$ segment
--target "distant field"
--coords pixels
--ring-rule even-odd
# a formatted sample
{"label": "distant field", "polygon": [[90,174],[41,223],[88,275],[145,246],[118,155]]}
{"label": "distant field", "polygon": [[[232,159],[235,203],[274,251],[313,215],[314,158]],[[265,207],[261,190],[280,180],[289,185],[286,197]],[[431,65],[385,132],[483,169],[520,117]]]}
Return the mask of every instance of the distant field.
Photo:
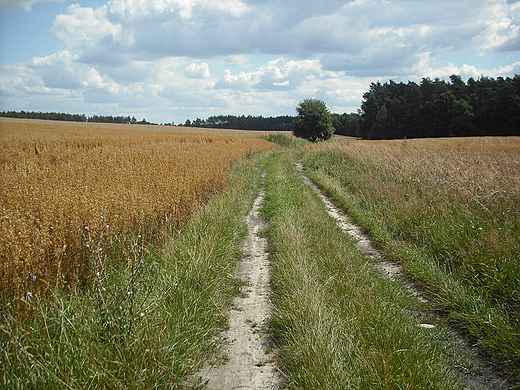
{"label": "distant field", "polygon": [[[257,137],[275,132],[266,131],[243,130],[225,129],[218,129],[175,126],[147,125],[131,124],[133,125],[120,124],[76,122],[39,120],[29,119],[6,118],[0,117],[0,127],[4,127],[4,124],[11,123],[22,123],[59,126],[72,127],[76,127],[99,128],[117,130],[140,130],[158,132],[180,133],[207,134],[228,136],[237,137]],[[276,131],[275,133],[290,135],[290,131]]]}
{"label": "distant field", "polygon": [[184,224],[193,212],[215,194],[226,188],[231,164],[242,158],[273,147],[271,143],[260,139],[244,137],[247,133],[236,131],[217,131],[198,135],[176,127],[111,125],[1,119],[0,124],[0,222],[0,294],[4,305],[24,306],[20,300],[30,293],[32,297],[44,289],[63,286],[74,289],[88,284],[92,277],[93,262],[104,262],[107,257],[104,252],[108,247],[120,249],[122,258],[131,256],[132,246],[145,244],[152,237],[165,236],[167,229],[173,229]]}

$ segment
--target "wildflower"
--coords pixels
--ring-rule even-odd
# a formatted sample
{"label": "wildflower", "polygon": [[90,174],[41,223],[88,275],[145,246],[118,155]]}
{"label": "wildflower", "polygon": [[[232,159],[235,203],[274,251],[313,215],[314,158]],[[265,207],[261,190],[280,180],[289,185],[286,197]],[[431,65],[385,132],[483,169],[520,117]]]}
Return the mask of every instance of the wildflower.
{"label": "wildflower", "polygon": [[32,292],[28,291],[26,294],[26,295],[28,298],[32,298],[33,296]]}
{"label": "wildflower", "polygon": [[100,217],[103,221],[105,218],[105,216],[101,215]]}
{"label": "wildflower", "polygon": [[37,275],[31,275],[30,278],[31,281],[36,281],[37,279]]}
{"label": "wildflower", "polygon": [[88,231],[90,230],[89,226],[85,226],[85,228],[84,229]]}
{"label": "wildflower", "polygon": [[101,290],[102,292],[106,292],[106,288],[104,287],[102,287]]}
{"label": "wildflower", "polygon": [[145,313],[143,312],[141,312],[140,315],[140,317],[145,317]]}
{"label": "wildflower", "polygon": [[98,272],[100,271],[96,272],[96,276],[99,277],[100,276],[100,272]]}
{"label": "wildflower", "polygon": [[127,295],[131,296],[129,295],[132,295],[132,291],[128,291],[127,294]]}

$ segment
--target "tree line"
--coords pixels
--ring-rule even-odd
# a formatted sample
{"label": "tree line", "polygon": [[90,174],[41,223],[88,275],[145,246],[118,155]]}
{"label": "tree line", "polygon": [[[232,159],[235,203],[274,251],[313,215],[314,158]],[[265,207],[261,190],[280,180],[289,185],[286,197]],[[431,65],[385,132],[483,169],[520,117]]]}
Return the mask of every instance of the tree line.
{"label": "tree line", "polygon": [[[290,115],[270,117],[246,115],[239,116],[233,115],[218,115],[203,119],[198,118],[194,120],[187,119],[185,123],[178,126],[193,127],[214,128],[233,129],[267,131],[293,131],[293,123],[296,117]],[[331,116],[333,125],[335,129],[335,133],[343,135],[357,136],[359,125],[359,115],[354,113],[350,114],[345,113],[341,114],[332,113]]]}
{"label": "tree line", "polygon": [[520,76],[516,75],[512,78],[499,77],[496,79],[482,76],[476,80],[471,78],[465,83],[459,75],[452,75],[449,82],[437,79],[423,78],[420,84],[414,82],[398,83],[391,80],[383,84],[379,82],[371,84],[369,91],[364,94],[360,110],[359,136],[365,139],[387,139],[462,136],[505,136],[520,135]]}
{"label": "tree line", "polygon": [[211,116],[206,119],[202,119],[198,118],[194,120],[187,119],[183,126],[188,127],[219,128],[228,129],[276,131],[290,131],[292,122],[294,118],[293,116],[282,116],[270,117],[246,115],[239,116],[233,115],[217,115],[215,116]]}
{"label": "tree line", "polygon": [[144,120],[139,121],[133,116],[105,116],[95,115],[87,117],[85,114],[74,114],[51,112],[43,112],[25,111],[21,111],[8,111],[0,112],[0,117],[22,118],[27,119],[53,120],[58,121],[90,122],[105,123],[137,124],[155,124],[142,119]]}
{"label": "tree line", "polygon": [[73,114],[50,112],[36,112],[32,111],[28,112],[21,110],[23,111],[8,111],[0,112],[0,117],[20,118],[29,119],[51,120],[62,121],[87,122],[87,117],[83,114]]}

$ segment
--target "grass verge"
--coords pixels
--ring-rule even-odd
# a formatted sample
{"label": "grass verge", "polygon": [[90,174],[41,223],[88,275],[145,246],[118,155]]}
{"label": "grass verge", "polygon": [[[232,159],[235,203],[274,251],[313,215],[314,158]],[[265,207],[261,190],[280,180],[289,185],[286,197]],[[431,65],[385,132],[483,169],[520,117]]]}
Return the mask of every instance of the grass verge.
{"label": "grass verge", "polygon": [[264,213],[270,224],[268,231],[273,264],[272,276],[276,308],[272,321],[272,327],[278,341],[289,388],[300,389],[458,389],[458,383],[449,362],[443,356],[443,345],[432,343],[428,331],[418,327],[420,319],[410,314],[419,304],[398,284],[381,279],[367,264],[350,237],[346,236],[326,213],[323,205],[303,182],[293,168],[297,158],[295,150],[281,149],[273,153],[269,163]]}
{"label": "grass verge", "polygon": [[325,148],[309,150],[304,161],[308,173],[328,194],[363,226],[390,258],[399,259],[407,272],[430,292],[431,298],[430,308],[445,313],[450,322],[469,334],[493,362],[509,373],[512,381],[518,383],[520,379],[520,281],[519,272],[520,234],[518,193],[515,189],[514,157],[504,153],[500,154],[413,150],[404,145],[400,149],[360,147],[331,144]]}
{"label": "grass verge", "polygon": [[[190,378],[207,358],[218,350],[221,342],[218,336],[227,323],[223,314],[238,291],[238,283],[234,275],[235,263],[241,256],[241,244],[246,231],[244,217],[248,212],[260,185],[262,154],[235,166],[233,170],[231,190],[211,200],[165,248],[142,247],[139,237],[127,238],[134,250],[121,267],[92,269],[94,283],[86,292],[73,295],[56,290],[43,300],[27,295],[26,302],[33,308],[33,315],[29,319],[21,320],[5,312],[0,325],[0,387],[15,389],[80,389],[89,388],[112,389],[199,388],[202,384]],[[98,256],[118,256],[107,249]],[[121,261],[101,261],[97,264],[117,264]]]}

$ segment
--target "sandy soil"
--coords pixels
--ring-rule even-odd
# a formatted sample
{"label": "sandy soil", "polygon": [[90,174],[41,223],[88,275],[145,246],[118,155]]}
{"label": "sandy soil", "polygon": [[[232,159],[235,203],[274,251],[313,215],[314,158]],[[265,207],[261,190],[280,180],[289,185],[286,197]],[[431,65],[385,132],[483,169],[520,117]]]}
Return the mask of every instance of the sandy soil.
{"label": "sandy soil", "polygon": [[267,352],[269,348],[269,339],[264,330],[272,310],[270,298],[270,290],[269,275],[270,267],[267,249],[267,239],[260,236],[261,232],[267,227],[267,223],[260,218],[259,213],[265,194],[264,190],[261,190],[246,220],[248,227],[248,235],[244,243],[243,250],[247,255],[239,264],[236,271],[237,275],[244,283],[241,296],[235,298],[234,307],[229,313],[229,329],[223,336],[230,341],[223,352],[229,358],[223,365],[207,365],[201,372],[202,379],[207,382],[207,389],[214,390],[251,389],[259,390],[283,388],[282,376],[275,361],[273,351]]}

